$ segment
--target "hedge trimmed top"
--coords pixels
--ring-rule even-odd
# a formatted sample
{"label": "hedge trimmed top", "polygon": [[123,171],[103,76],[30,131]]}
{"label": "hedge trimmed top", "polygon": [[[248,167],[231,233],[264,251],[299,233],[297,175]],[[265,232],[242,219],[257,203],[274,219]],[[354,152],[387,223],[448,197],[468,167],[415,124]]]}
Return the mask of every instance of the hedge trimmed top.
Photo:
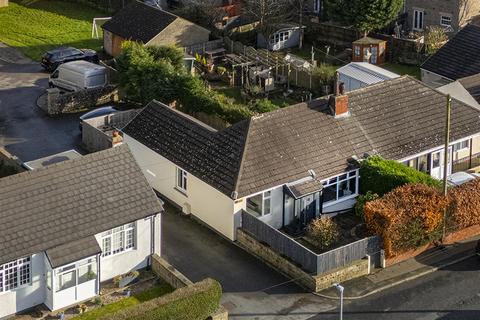
{"label": "hedge trimmed top", "polygon": [[393,160],[386,160],[379,156],[372,156],[361,163],[360,174],[360,193],[365,194],[368,190],[381,196],[400,186],[407,184],[412,184],[419,183],[434,187],[440,187],[441,182],[424,173]]}

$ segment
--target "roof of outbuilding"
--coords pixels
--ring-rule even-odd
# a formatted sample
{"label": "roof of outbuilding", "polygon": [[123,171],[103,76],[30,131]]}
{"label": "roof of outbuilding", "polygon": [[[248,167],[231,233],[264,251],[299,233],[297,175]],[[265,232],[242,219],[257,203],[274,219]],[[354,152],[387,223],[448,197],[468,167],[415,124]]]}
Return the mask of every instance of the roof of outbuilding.
{"label": "roof of outbuilding", "polygon": [[[241,197],[304,178],[313,170],[319,179],[329,178],[352,168],[352,156],[361,157],[366,153],[378,153],[386,158],[399,160],[442,145],[443,143],[446,96],[410,77],[400,77],[363,88],[348,93],[350,117],[333,118],[328,105],[328,98],[322,98],[269,112],[238,123],[222,131],[207,130],[183,114],[157,102],[150,103],[124,130],[127,134],[190,173],[208,183],[228,196],[236,195]],[[480,132],[480,111],[458,101],[453,101],[452,112],[452,141]]]}
{"label": "roof of outbuilding", "polygon": [[458,80],[458,79],[474,75],[480,73],[480,26],[469,24],[460,31],[440,49],[437,52],[424,62],[421,68],[453,80]]}
{"label": "roof of outbuilding", "polygon": [[373,84],[382,81],[400,77],[400,75],[394,73],[382,68],[367,62],[352,62],[336,70],[341,74],[343,74],[351,78],[356,79],[366,84]]}
{"label": "roof of outbuilding", "polygon": [[74,242],[127,223],[149,216],[155,215],[163,210],[161,204],[149,185],[127,146],[125,145],[87,155],[77,159],[65,161],[42,168],[14,175],[0,179],[0,264],[36,253],[41,252]]}
{"label": "roof of outbuilding", "polygon": [[102,28],[111,32],[125,39],[140,41],[144,43],[148,42],[156,36],[178,18],[178,17],[170,13],[144,3],[139,1],[134,1],[116,13],[112,18],[102,25]]}
{"label": "roof of outbuilding", "polygon": [[93,235],[85,238],[68,243],[63,244],[53,248],[46,250],[46,254],[53,269],[71,263],[81,260],[81,259],[93,256],[99,253],[101,253],[101,249],[97,241]]}

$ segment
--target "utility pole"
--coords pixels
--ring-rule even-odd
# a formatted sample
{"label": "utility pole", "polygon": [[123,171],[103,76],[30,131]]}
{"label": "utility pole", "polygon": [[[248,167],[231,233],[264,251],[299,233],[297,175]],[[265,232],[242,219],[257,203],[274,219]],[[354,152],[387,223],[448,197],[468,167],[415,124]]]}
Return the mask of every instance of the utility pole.
{"label": "utility pole", "polygon": [[[445,143],[444,156],[443,163],[444,161],[443,174],[443,193],[444,197],[447,197],[447,191],[448,187],[447,182],[448,170],[450,153],[449,150],[450,137],[451,115],[451,102],[452,100],[450,95],[447,95],[446,121],[445,134]],[[445,207],[443,217],[443,224],[442,241],[445,239],[446,229],[447,207]]]}

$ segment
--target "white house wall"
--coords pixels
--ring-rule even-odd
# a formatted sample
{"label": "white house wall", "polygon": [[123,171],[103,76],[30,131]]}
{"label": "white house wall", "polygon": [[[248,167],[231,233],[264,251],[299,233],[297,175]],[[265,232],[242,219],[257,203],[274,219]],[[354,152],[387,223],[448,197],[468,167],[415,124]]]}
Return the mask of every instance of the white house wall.
{"label": "white house wall", "polygon": [[422,69],[421,70],[421,80],[426,84],[434,88],[437,88],[448,84],[452,82],[452,80],[432,72]]}
{"label": "white house wall", "polygon": [[0,293],[0,319],[25,309],[33,307],[44,302],[45,300],[45,255],[42,253],[31,255],[31,285],[27,285],[8,292]]}
{"label": "white house wall", "polygon": [[[102,282],[111,279],[116,276],[127,273],[132,270],[135,270],[147,267],[149,257],[152,251],[151,235],[152,227],[151,228],[153,216],[136,221],[136,236],[135,249],[109,256],[100,258],[100,281]],[[101,234],[94,235],[101,246]],[[156,241],[160,241],[160,235],[155,235]],[[160,219],[160,215],[157,215],[156,219]]]}
{"label": "white house wall", "polygon": [[134,156],[145,175],[151,186],[165,197],[176,204],[181,207],[183,212],[189,214],[193,215],[229,239],[234,240],[234,201],[230,198],[206,183],[187,172],[188,174],[187,190],[186,195],[175,188],[176,178],[176,170],[177,166],[173,163],[124,133],[124,143],[128,144]]}

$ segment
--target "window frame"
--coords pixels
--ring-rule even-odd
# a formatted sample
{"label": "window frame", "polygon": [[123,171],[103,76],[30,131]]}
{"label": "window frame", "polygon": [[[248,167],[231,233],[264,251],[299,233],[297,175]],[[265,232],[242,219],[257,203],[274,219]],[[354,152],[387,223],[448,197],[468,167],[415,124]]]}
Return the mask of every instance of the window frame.
{"label": "window frame", "polygon": [[[272,190],[268,190],[263,192],[255,194],[247,198],[246,201],[247,209],[248,209],[248,201],[252,198],[256,197],[261,196],[261,211],[260,213],[254,210],[253,211],[257,214],[259,218],[262,217],[267,216],[272,214]],[[268,200],[269,206],[268,204],[269,210],[267,214],[265,211],[265,205]],[[247,210],[247,211],[251,211],[249,210]]]}
{"label": "window frame", "polygon": [[[441,14],[440,17],[440,25],[444,27],[452,27],[453,19],[451,15],[445,14]],[[449,23],[447,24],[444,23],[444,18],[448,19],[449,21]]]}
{"label": "window frame", "polygon": [[181,191],[185,192],[186,194],[188,187],[188,172],[184,170],[179,167],[176,167],[176,178],[175,187]]}
{"label": "window frame", "polygon": [[[101,247],[102,251],[101,256],[102,258],[106,258],[114,256],[133,250],[135,250],[137,242],[137,231],[136,233],[137,226],[136,222],[132,222],[103,232],[101,235]],[[120,245],[117,247],[115,247],[115,237],[120,237]],[[131,240],[132,238],[131,245],[127,245],[128,235],[132,233]],[[105,243],[109,242],[109,250],[105,250]]]}
{"label": "window frame", "polygon": [[[321,203],[328,206],[358,196],[359,182],[359,169],[352,170],[347,171],[339,175],[326,179],[322,180],[323,189],[330,187],[334,185],[336,186],[336,196],[334,200]],[[355,190],[350,190],[352,193],[349,195],[339,197],[340,191],[340,186],[343,182],[347,182],[348,186],[351,180],[355,180]]]}
{"label": "window frame", "polygon": [[[452,146],[453,153],[454,152],[459,152],[464,151],[470,149],[470,140],[468,139],[469,140],[465,140],[458,142],[454,143]],[[459,146],[458,148],[456,147]]]}
{"label": "window frame", "polygon": [[[28,256],[0,265],[0,295],[5,293],[14,291],[31,285],[32,281],[32,256]],[[12,270],[15,269],[16,286],[12,288],[5,289],[6,285],[6,271]],[[22,267],[27,267],[28,271],[27,280],[29,280],[22,284]]]}
{"label": "window frame", "polygon": [[[76,287],[89,281],[96,280],[98,279],[99,275],[98,261],[97,256],[93,256],[64,266],[59,267],[53,270],[53,275],[52,275],[55,280],[54,292],[56,293],[72,288]],[[95,265],[95,278],[85,281],[81,283],[79,281],[80,275],[79,277],[80,271],[79,273],[80,268],[91,266],[91,265]],[[60,283],[59,278],[62,275],[73,272],[74,272],[74,285],[66,288],[60,289],[59,286]]]}
{"label": "window frame", "polygon": [[[425,18],[425,11],[424,9],[416,8],[417,9],[413,9],[413,20],[412,29],[415,31],[423,31],[425,22],[424,20]],[[421,15],[421,20],[420,22],[420,13]],[[420,27],[419,23],[420,24],[421,21],[421,25]]]}

